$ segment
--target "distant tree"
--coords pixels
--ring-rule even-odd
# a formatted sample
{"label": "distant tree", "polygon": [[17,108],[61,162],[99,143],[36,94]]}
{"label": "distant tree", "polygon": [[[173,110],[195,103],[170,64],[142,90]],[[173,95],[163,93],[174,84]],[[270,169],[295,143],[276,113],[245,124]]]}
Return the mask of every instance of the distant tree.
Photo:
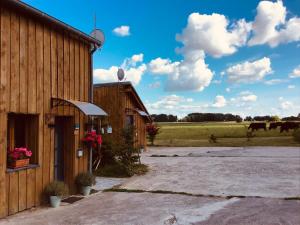
{"label": "distant tree", "polygon": [[269,121],[272,122],[277,122],[281,120],[279,116],[275,115],[274,117],[273,115]]}
{"label": "distant tree", "polygon": [[241,123],[243,120],[239,115],[236,119],[237,124],[238,123]]}
{"label": "distant tree", "polygon": [[178,119],[177,116],[172,115],[160,114],[152,114],[151,116],[154,122],[177,122]]}
{"label": "distant tree", "polygon": [[287,117],[283,117],[282,120],[283,121],[299,121],[300,119],[299,117],[291,116]]}
{"label": "distant tree", "polygon": [[244,120],[245,121],[253,121],[253,118],[250,116],[246,116]]}

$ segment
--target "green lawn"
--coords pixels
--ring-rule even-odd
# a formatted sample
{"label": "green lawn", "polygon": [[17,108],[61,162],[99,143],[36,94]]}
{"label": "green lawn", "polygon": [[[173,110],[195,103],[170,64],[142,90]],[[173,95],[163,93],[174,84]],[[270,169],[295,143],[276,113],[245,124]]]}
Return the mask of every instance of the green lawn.
{"label": "green lawn", "polygon": [[[255,137],[248,141],[246,137],[247,128],[249,124],[245,122],[241,123],[231,122],[211,122],[207,123],[157,123],[161,128],[154,145],[163,146],[300,146],[293,140],[292,131],[288,132],[280,133],[278,128],[277,130],[265,131],[261,130],[253,133]],[[215,135],[217,138],[217,143],[209,143],[208,139],[211,134]]]}

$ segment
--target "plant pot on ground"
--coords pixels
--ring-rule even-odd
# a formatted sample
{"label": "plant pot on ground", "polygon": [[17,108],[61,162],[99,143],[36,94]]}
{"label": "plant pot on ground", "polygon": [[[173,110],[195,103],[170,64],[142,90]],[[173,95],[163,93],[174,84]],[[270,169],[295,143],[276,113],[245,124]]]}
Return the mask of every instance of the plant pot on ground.
{"label": "plant pot on ground", "polygon": [[86,172],[87,173],[82,173],[78,174],[75,180],[75,182],[78,187],[83,195],[85,196],[89,195],[91,190],[91,186],[95,184],[96,183],[95,176],[93,174]]}
{"label": "plant pot on ground", "polygon": [[53,181],[47,185],[44,191],[44,194],[49,198],[50,204],[51,206],[55,208],[59,206],[60,206],[61,201],[62,197],[67,196],[69,191],[67,185],[64,183],[60,181]]}

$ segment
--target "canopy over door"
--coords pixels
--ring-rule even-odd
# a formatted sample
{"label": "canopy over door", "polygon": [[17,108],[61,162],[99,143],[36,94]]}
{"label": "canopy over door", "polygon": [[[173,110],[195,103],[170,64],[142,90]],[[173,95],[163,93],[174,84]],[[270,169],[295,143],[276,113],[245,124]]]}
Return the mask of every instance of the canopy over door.
{"label": "canopy over door", "polygon": [[51,101],[51,107],[64,106],[73,106],[78,109],[84,114],[87,116],[107,116],[108,114],[102,109],[98,106],[94,104],[87,102],[78,101],[72,100],[68,100],[57,98],[52,98]]}

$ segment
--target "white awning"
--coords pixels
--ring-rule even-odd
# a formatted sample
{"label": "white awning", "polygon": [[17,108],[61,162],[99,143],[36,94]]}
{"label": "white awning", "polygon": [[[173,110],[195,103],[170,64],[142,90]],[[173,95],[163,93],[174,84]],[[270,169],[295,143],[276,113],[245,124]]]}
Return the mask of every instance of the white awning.
{"label": "white awning", "polygon": [[73,100],[69,100],[58,98],[52,98],[51,101],[51,107],[63,106],[66,105],[70,106],[71,105],[78,109],[84,114],[88,116],[107,116],[108,114],[102,109],[98,106],[94,104],[87,102],[77,101]]}

